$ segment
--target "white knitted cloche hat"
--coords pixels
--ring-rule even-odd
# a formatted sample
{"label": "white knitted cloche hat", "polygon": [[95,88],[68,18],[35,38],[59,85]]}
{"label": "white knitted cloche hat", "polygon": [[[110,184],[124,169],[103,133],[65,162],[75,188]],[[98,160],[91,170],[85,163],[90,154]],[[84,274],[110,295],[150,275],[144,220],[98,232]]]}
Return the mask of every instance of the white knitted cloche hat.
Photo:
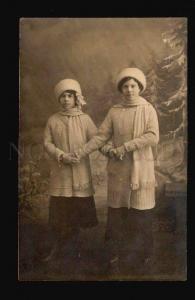
{"label": "white knitted cloche hat", "polygon": [[134,78],[141,84],[142,88],[141,92],[143,92],[145,90],[146,86],[146,78],[144,74],[140,69],[136,68],[125,68],[119,73],[116,80],[116,85],[118,89],[119,84],[123,78],[124,79],[126,77],[130,77]]}
{"label": "white knitted cloche hat", "polygon": [[57,83],[54,89],[55,95],[58,100],[60,96],[60,95],[67,90],[72,90],[76,92],[77,99],[78,99],[80,104],[83,105],[87,103],[84,100],[84,96],[83,98],[81,88],[79,82],[73,79],[63,79],[65,80],[61,80],[58,84]]}
{"label": "white knitted cloche hat", "polygon": [[80,85],[77,80],[71,79],[63,79],[65,80],[61,80],[55,87],[54,90],[56,98],[58,99],[59,97],[64,91],[69,90],[73,90],[78,93],[81,94],[82,94]]}

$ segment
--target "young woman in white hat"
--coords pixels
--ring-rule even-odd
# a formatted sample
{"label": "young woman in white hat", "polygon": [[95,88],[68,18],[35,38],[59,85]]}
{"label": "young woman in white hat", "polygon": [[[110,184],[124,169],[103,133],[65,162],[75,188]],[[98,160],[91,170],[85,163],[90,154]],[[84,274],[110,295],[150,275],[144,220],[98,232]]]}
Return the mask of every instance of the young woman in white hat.
{"label": "young woman in white hat", "polygon": [[78,246],[77,244],[79,229],[90,227],[97,225],[96,209],[93,194],[94,194],[89,157],[87,154],[81,161],[71,154],[79,147],[88,142],[97,131],[96,127],[90,117],[81,110],[82,105],[86,104],[82,95],[80,84],[76,80],[70,79],[64,79],[55,86],[55,95],[61,110],[54,114],[48,119],[44,135],[44,147],[50,158],[50,182],[49,193],[50,197],[49,216],[49,224],[53,233],[55,241],[50,253],[44,259],[46,262],[55,256],[66,241],[75,240],[74,248]]}
{"label": "young woman in white hat", "polygon": [[[110,267],[115,266],[115,270],[118,270],[120,255],[120,250],[125,249],[123,248],[130,236],[131,240],[131,251],[133,248],[133,234],[135,238],[134,246],[138,246],[135,250],[138,256],[138,250],[145,250],[143,254],[144,262],[148,259],[152,253],[152,210],[155,205],[155,184],[154,161],[152,149],[159,141],[159,129],[157,115],[153,106],[140,95],[146,89],[146,79],[144,73],[140,70],[136,68],[126,68],[119,73],[116,82],[116,86],[122,97],[121,103],[112,107],[109,111],[98,132],[86,145],[77,150],[76,154],[79,158],[84,157],[93,151],[102,147],[102,152],[109,157],[107,169],[108,171],[108,213],[106,233],[106,239],[110,245]],[[133,251],[129,253],[133,260]]]}

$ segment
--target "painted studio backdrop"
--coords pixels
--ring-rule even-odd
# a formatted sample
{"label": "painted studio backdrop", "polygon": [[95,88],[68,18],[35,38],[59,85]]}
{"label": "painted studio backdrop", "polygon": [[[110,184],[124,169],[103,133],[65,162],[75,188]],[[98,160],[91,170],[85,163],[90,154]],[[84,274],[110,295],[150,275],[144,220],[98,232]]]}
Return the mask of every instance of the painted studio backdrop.
{"label": "painted studio backdrop", "polygon": [[97,227],[82,232],[81,236],[83,243],[82,254],[82,261],[79,267],[70,259],[66,264],[58,259],[52,264],[46,265],[41,263],[39,258],[51,242],[47,227],[49,198],[48,191],[49,169],[46,155],[43,149],[43,132],[48,118],[59,109],[54,93],[54,87],[59,80],[66,78],[73,78],[79,81],[87,103],[83,110],[91,116],[96,126],[100,125],[111,106],[120,101],[120,95],[115,86],[114,82],[116,75],[123,67],[139,67],[147,76],[147,87],[142,96],[154,105],[158,115],[160,130],[160,139],[155,167],[156,177],[158,185],[156,189],[156,211],[153,226],[155,262],[152,274],[143,273],[137,268],[125,269],[118,279],[123,280],[140,280],[144,279],[159,280],[186,280],[186,189],[187,107],[187,84],[186,80],[187,64],[187,19],[183,18],[82,18],[22,18],[20,22],[20,93],[19,186],[19,207],[18,211],[19,221],[19,280],[109,280],[105,272],[105,259],[104,236],[107,206],[106,201],[107,183],[106,164],[108,159],[96,151],[90,155],[93,180],[95,188],[95,201],[99,223]]}

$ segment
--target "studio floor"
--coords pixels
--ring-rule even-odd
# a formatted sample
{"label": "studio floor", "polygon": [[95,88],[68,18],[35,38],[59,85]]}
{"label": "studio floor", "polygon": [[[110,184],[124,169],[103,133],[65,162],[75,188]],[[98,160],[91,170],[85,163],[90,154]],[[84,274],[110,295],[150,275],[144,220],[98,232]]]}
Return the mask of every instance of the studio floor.
{"label": "studio floor", "polygon": [[[21,223],[19,231],[19,281],[111,281],[115,280],[130,281],[182,281],[186,280],[186,241],[185,216],[182,205],[177,209],[174,203],[170,206],[171,199],[168,199],[169,206],[166,206],[166,200],[164,206],[160,208],[157,207],[153,231],[154,239],[154,255],[152,265],[145,265],[139,262],[136,256],[132,257],[125,255],[120,261],[120,271],[117,275],[108,273],[107,252],[104,240],[107,210],[106,205],[106,197],[100,193],[96,197],[96,205],[99,224],[92,229],[82,230],[79,237],[81,249],[79,258],[72,255],[72,251],[62,250],[60,255],[49,262],[43,263],[40,258],[48,248],[51,242],[51,238],[48,229],[47,222],[31,222]],[[38,210],[45,214],[48,210],[48,203],[42,201],[42,208]],[[179,199],[180,203],[185,200]]]}

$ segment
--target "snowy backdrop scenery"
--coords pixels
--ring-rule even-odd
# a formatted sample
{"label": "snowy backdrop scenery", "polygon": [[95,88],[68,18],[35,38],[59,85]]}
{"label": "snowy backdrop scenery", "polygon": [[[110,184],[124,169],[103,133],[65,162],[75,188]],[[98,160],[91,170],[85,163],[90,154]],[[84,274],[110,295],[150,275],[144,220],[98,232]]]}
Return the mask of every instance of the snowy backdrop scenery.
{"label": "snowy backdrop scenery", "polygon": [[[156,154],[155,169],[157,182],[156,195],[156,212],[153,227],[153,231],[155,243],[155,261],[152,273],[148,274],[139,267],[132,267],[124,266],[124,270],[118,280],[186,280],[187,267],[186,234],[187,137],[187,18],[21,18],[20,23],[20,125],[18,158],[19,156],[19,207],[18,211],[19,221],[19,280],[53,280],[57,281],[76,280],[112,280],[105,272],[106,256],[104,245],[104,236],[107,208],[106,198],[107,188],[107,175],[106,170],[107,158],[97,151],[90,155],[95,192],[95,199],[99,223],[97,227],[81,232],[81,238],[84,242],[82,250],[82,260],[80,265],[70,259],[66,261],[59,258],[55,261],[46,265],[40,261],[41,254],[48,248],[51,241],[47,226],[48,218],[49,197],[48,192],[49,170],[47,156],[43,148],[43,133],[48,117],[58,111],[59,107],[54,95],[54,86],[63,78],[73,78],[79,81],[87,104],[84,108],[85,112],[89,114],[98,127],[101,123],[110,107],[120,101],[120,94],[116,89],[114,81],[117,73],[124,67],[139,67],[147,76],[147,87],[142,96],[154,105],[158,115],[160,130],[160,140]],[[17,151],[14,146],[11,151]]]}

